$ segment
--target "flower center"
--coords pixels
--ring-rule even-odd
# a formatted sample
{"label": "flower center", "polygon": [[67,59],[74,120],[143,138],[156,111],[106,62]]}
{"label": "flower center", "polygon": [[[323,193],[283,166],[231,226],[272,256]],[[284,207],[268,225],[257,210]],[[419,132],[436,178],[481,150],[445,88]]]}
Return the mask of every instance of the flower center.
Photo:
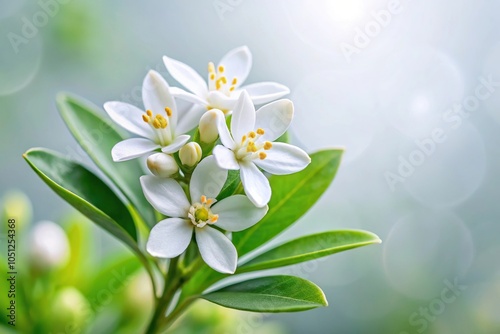
{"label": "flower center", "polygon": [[243,135],[240,143],[235,151],[236,158],[241,161],[242,160],[248,160],[259,159],[264,160],[267,156],[266,152],[272,148],[272,142],[259,140],[265,132],[262,128],[259,128],[255,131],[251,131],[245,135]]}
{"label": "flower center", "polygon": [[218,214],[213,214],[209,207],[215,203],[215,199],[208,198],[204,195],[202,195],[199,202],[193,204],[190,208],[188,212],[188,217],[191,221],[194,226],[201,228],[207,224],[215,224],[218,219]]}
{"label": "flower center", "polygon": [[155,133],[157,137],[157,142],[162,146],[167,146],[173,141],[171,128],[170,124],[169,119],[172,115],[172,111],[169,107],[165,107],[165,116],[160,114],[153,114],[152,110],[147,110],[145,114],[141,115],[144,122],[149,124]]}
{"label": "flower center", "polygon": [[228,96],[235,90],[238,80],[235,76],[230,82],[224,73],[226,69],[221,64],[216,70],[214,63],[210,62],[208,65],[208,78],[209,90],[212,91],[216,90],[221,92]]}

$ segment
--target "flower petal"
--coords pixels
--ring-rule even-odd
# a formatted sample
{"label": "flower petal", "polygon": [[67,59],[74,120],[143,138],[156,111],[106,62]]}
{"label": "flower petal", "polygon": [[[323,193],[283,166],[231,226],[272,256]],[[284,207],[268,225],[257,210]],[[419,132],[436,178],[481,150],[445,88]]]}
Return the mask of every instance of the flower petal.
{"label": "flower petal", "polygon": [[307,153],[295,146],[286,143],[274,142],[272,148],[266,151],[267,156],[264,160],[256,159],[253,162],[259,167],[272,174],[279,175],[291,174],[303,170],[311,161],[311,160]]}
{"label": "flower petal", "polygon": [[245,195],[234,195],[217,202],[212,208],[212,212],[219,215],[218,220],[214,225],[228,231],[235,232],[246,229],[252,226],[262,219],[266,214],[268,210],[267,206],[259,208],[254,205]]}
{"label": "flower petal", "polygon": [[179,218],[169,218],[161,221],[152,228],[147,242],[146,249],[153,256],[163,258],[173,258],[183,253],[188,246],[191,240],[194,226],[187,220]]}
{"label": "flower petal", "polygon": [[220,109],[228,112],[232,111],[235,107],[237,103],[240,93],[234,93],[229,96],[224,94],[219,91],[210,91],[207,96],[207,102],[210,108]]}
{"label": "flower petal", "polygon": [[198,202],[203,194],[204,195],[209,198],[216,198],[219,194],[226,181],[228,173],[226,169],[219,167],[214,157],[210,156],[204,159],[198,164],[193,173],[190,183],[190,193],[192,202]]}
{"label": "flower petal", "polygon": [[143,81],[142,92],[142,97],[145,109],[150,110],[155,114],[161,114],[167,117],[165,109],[166,107],[170,108],[172,113],[169,119],[171,129],[174,131],[177,123],[177,110],[175,102],[169,91],[169,87],[167,83],[161,75],[155,71],[150,70]]}
{"label": "flower petal", "polygon": [[285,95],[290,93],[289,88],[281,84],[273,82],[261,82],[248,85],[241,87],[241,90],[246,90],[249,94],[251,98],[253,103],[256,105],[267,103],[275,100]]}
{"label": "flower petal", "polygon": [[261,138],[261,140],[273,141],[278,138],[284,133],[285,133],[293,119],[294,112],[293,103],[287,99],[282,99],[265,105],[257,110],[256,115],[256,123],[255,127],[264,129],[265,133]]}
{"label": "flower petal", "polygon": [[216,115],[217,127],[220,139],[223,145],[229,149],[234,149],[235,147],[235,143],[230,133],[226,123],[226,119],[224,114],[220,110],[216,109],[211,109],[216,112]]}
{"label": "flower petal", "polygon": [[152,139],[156,138],[155,133],[149,125],[142,120],[142,115],[146,113],[135,106],[125,103],[116,101],[112,101],[104,103],[104,108],[105,110],[113,121],[125,129],[133,133],[146,138]]}
{"label": "flower petal", "polygon": [[201,97],[205,97],[208,91],[207,85],[205,81],[194,69],[187,65],[181,62],[168,57],[164,55],[163,60],[165,65],[171,76],[181,84],[190,91],[197,95]]}
{"label": "flower petal", "polygon": [[232,82],[233,78],[237,78],[238,82],[236,86],[237,87],[246,80],[251,69],[252,65],[252,56],[250,51],[247,46],[243,46],[234,49],[228,52],[220,61],[218,66],[224,66],[224,73],[228,80]]}
{"label": "flower petal", "polygon": [[236,249],[229,239],[221,232],[211,227],[207,226],[203,228],[195,228],[195,234],[201,256],[206,263],[215,270],[222,273],[227,273],[231,274],[235,272],[237,264],[237,253]]}
{"label": "flower petal", "polygon": [[176,87],[171,87],[170,90],[171,93],[175,98],[194,103],[199,104],[205,106],[207,105],[207,100],[203,99],[197,95],[190,93],[180,88]]}
{"label": "flower petal", "polygon": [[155,209],[161,213],[171,217],[177,217],[182,218],[187,217],[187,213],[191,205],[188,200],[182,188],[175,180],[167,178],[161,178],[150,175],[140,176],[141,185],[145,196],[148,201]]}
{"label": "flower petal", "polygon": [[202,115],[207,111],[206,107],[194,104],[190,108],[181,112],[179,109],[179,118],[176,130],[176,133],[186,133],[195,128],[198,124]]}
{"label": "flower petal", "polygon": [[255,206],[259,207],[263,207],[269,202],[271,195],[271,188],[268,180],[265,176],[257,167],[257,166],[250,162],[246,163],[240,165],[240,175],[243,186],[246,194],[250,200]]}
{"label": "flower petal", "polygon": [[240,168],[239,164],[234,155],[234,152],[221,145],[218,145],[214,148],[213,153],[214,157],[219,167],[230,170],[236,170],[240,169]]}
{"label": "flower petal", "polygon": [[235,142],[239,142],[245,134],[246,136],[250,131],[255,130],[254,126],[255,126],[256,115],[254,106],[247,92],[243,91],[240,96],[236,105],[233,111],[231,122],[231,131],[233,138]]}
{"label": "flower petal", "polygon": [[162,148],[162,152],[170,154],[179,151],[180,148],[189,141],[190,137],[189,135],[179,135],[181,136],[177,136],[171,144]]}
{"label": "flower petal", "polygon": [[130,138],[117,143],[112,149],[111,153],[113,161],[117,162],[124,161],[136,158],[142,156],[159,148],[161,146],[148,139],[142,138]]}

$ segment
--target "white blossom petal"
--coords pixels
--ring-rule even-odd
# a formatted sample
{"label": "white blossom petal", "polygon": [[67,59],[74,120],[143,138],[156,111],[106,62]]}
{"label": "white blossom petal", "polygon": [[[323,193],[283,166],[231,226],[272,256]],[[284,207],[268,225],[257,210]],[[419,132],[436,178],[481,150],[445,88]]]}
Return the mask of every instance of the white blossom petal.
{"label": "white blossom petal", "polygon": [[112,149],[111,153],[113,161],[117,162],[124,161],[136,158],[142,156],[159,148],[161,146],[148,139],[144,138],[130,138],[117,143]]}
{"label": "white blossom petal", "polygon": [[250,51],[247,46],[243,46],[234,49],[228,52],[221,60],[217,66],[224,65],[224,73],[229,81],[233,81],[233,78],[237,78],[238,82],[236,86],[238,86],[246,80],[251,69],[252,65],[252,56]]}
{"label": "white blossom petal", "polygon": [[290,93],[289,88],[281,84],[273,82],[261,82],[244,86],[239,88],[248,92],[251,98],[252,102],[256,105],[267,103],[275,100],[285,95]]}
{"label": "white blossom petal", "polygon": [[230,170],[236,170],[240,169],[240,166],[234,155],[234,152],[221,145],[218,145],[214,148],[213,153],[214,157],[219,167]]}
{"label": "white blossom petal", "polygon": [[162,152],[170,154],[179,151],[180,148],[189,141],[190,137],[189,135],[181,135],[177,137],[176,137],[174,141],[169,145],[166,146],[162,148]]}
{"label": "white blossom petal", "polygon": [[226,198],[217,203],[211,208],[212,212],[219,215],[218,220],[214,225],[228,231],[235,232],[249,228],[261,220],[266,214],[268,210],[267,206],[259,208],[254,205],[245,195],[235,195]]}
{"label": "white blossom petal", "polygon": [[204,228],[195,228],[195,234],[200,253],[203,259],[210,267],[219,272],[231,274],[235,272],[237,264],[237,253],[236,249],[229,239],[221,232],[211,227],[208,226]]}
{"label": "white blossom petal", "polygon": [[113,101],[104,103],[104,108],[105,110],[113,121],[125,129],[137,135],[151,139],[155,139],[156,137],[155,133],[149,125],[143,121],[142,116],[145,112],[134,106],[123,102]]}
{"label": "white blossom petal", "polygon": [[167,117],[165,109],[166,107],[170,108],[172,113],[170,117],[168,117],[171,129],[174,131],[177,124],[177,110],[175,102],[169,91],[169,86],[163,77],[158,73],[156,71],[150,70],[143,81],[142,94],[143,103],[146,110],[150,110],[155,114],[160,114]]}
{"label": "white blossom petal", "polygon": [[247,135],[250,131],[254,130],[256,115],[254,106],[247,92],[243,91],[240,96],[236,105],[233,111],[231,122],[231,131],[233,138],[236,142],[240,141],[244,135]]}
{"label": "white blossom petal", "polygon": [[279,175],[291,174],[303,170],[311,161],[311,160],[307,153],[295,146],[286,143],[274,142],[272,148],[266,151],[267,155],[265,159],[255,159],[254,162],[259,167],[272,174]]}
{"label": "white blossom petal", "polygon": [[220,167],[213,156],[209,156],[202,160],[195,169],[192,175],[190,183],[190,193],[192,202],[196,202],[200,201],[201,196],[204,195],[209,198],[216,198],[222,189],[226,181],[228,172]]}
{"label": "white blossom petal", "polygon": [[182,218],[187,217],[187,213],[191,205],[188,200],[181,186],[175,180],[167,178],[161,178],[150,175],[140,177],[141,186],[145,196],[148,201],[155,209],[161,213],[171,217],[177,217]]}
{"label": "white blossom petal", "polygon": [[199,96],[202,97],[206,96],[208,89],[207,85],[205,81],[196,71],[186,64],[168,57],[164,55],[163,60],[165,65],[171,76],[181,84],[190,91]]}
{"label": "white blossom petal", "polygon": [[210,91],[207,97],[207,103],[210,108],[220,109],[228,112],[232,111],[235,107],[237,103],[240,93],[235,93],[228,96],[223,93],[219,91]]}
{"label": "white blossom petal", "polygon": [[194,225],[192,225],[190,221],[179,218],[169,218],[161,221],[152,228],[146,247],[147,251],[153,256],[163,258],[173,258],[183,253],[186,249],[191,241]]}
{"label": "white blossom petal", "polygon": [[171,93],[175,98],[205,106],[207,106],[207,101],[199,96],[189,92],[177,87],[170,87],[170,91]]}
{"label": "white blossom petal", "polygon": [[273,141],[286,132],[292,121],[294,113],[293,103],[287,99],[282,99],[263,106],[256,111],[256,121],[255,128],[262,128],[265,132],[261,139],[262,140]]}
{"label": "white blossom petal", "polygon": [[263,207],[269,202],[271,195],[271,188],[268,180],[262,172],[253,163],[249,162],[249,163],[240,164],[240,175],[243,186],[246,194],[253,204],[259,207]]}
{"label": "white blossom petal", "polygon": [[221,110],[215,109],[211,109],[216,112],[216,118],[218,131],[220,139],[223,145],[229,149],[234,149],[236,145],[230,133],[226,123],[226,119],[224,115]]}
{"label": "white blossom petal", "polygon": [[194,104],[188,109],[181,112],[179,109],[179,118],[176,130],[177,133],[186,133],[190,131],[197,126],[199,122],[202,115],[207,111],[206,107]]}

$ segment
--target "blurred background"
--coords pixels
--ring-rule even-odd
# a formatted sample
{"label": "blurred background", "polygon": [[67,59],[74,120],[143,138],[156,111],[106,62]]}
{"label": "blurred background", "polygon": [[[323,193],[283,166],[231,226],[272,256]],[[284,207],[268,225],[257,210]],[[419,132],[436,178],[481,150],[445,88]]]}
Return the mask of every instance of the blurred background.
{"label": "blurred background", "polygon": [[[277,238],[280,242],[301,234],[340,228],[356,228],[374,231],[384,243],[344,253],[316,262],[285,268],[285,272],[307,278],[323,287],[331,306],[299,314],[261,315],[240,312],[228,333],[263,333],[273,326],[271,332],[304,333],[500,333],[500,205],[500,158],[498,147],[500,133],[500,0],[413,1],[382,0],[252,1],[236,0],[184,1],[96,1],[70,0],[12,1],[0,0],[0,148],[0,195],[7,199],[10,188],[26,193],[33,206],[33,223],[43,220],[58,221],[73,210],[56,196],[31,170],[20,155],[32,146],[49,147],[90,166],[90,161],[67,130],[53,103],[58,91],[69,91],[99,104],[116,99],[141,106],[140,88],[144,76],[150,68],[161,72],[173,87],[177,85],[166,71],[160,58],[164,55],[184,61],[204,75],[208,61],[216,62],[230,49],[247,44],[253,54],[253,67],[247,82],[277,81],[291,88],[290,98],[295,103],[296,117],[291,133],[294,142],[311,152],[324,147],[346,147],[346,153],[335,182],[318,204],[297,224]],[[127,251],[109,236],[94,230],[93,256]]]}

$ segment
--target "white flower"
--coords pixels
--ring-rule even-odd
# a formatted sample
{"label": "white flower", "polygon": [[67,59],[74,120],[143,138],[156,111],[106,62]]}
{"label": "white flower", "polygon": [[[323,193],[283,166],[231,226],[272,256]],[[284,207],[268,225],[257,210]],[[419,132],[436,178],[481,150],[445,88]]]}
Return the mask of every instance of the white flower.
{"label": "white flower", "polygon": [[234,246],[225,234],[211,226],[216,226],[224,230],[232,232],[246,229],[258,222],[267,213],[268,207],[257,208],[243,195],[235,195],[216,202],[215,198],[220,192],[227,178],[227,171],[219,168],[213,157],[208,157],[201,161],[194,171],[190,183],[190,202],[179,183],[172,179],[163,179],[152,176],[142,176],[140,180],[146,198],[156,210],[165,215],[172,217],[161,221],[152,228],[147,244],[147,251],[154,256],[165,258],[173,258],[184,252],[190,243],[194,229],[197,243],[203,260],[212,268],[223,273],[235,273],[237,262],[237,252]]}
{"label": "white flower", "polygon": [[127,130],[142,137],[127,139],[116,144],[112,150],[113,161],[124,161],[145,155],[160,148],[163,153],[175,153],[189,140],[190,136],[184,134],[195,127],[199,121],[199,117],[190,111],[179,112],[170,91],[167,83],[156,71],[149,71],[143,82],[142,91],[142,96],[145,112],[134,106],[126,103],[114,101],[105,103],[104,108],[111,118],[118,124]]}
{"label": "white flower", "polygon": [[70,248],[67,236],[64,230],[58,225],[50,221],[42,221],[35,226],[31,233],[29,247],[29,252],[33,265],[39,268],[45,269],[57,267],[66,264],[70,256]]}
{"label": "white flower", "polygon": [[234,109],[231,121],[231,135],[229,132],[223,114],[219,111],[218,124],[220,140],[224,146],[219,145],[215,147],[213,153],[218,164],[223,169],[240,170],[240,176],[246,195],[258,207],[264,206],[269,202],[271,195],[271,189],[268,180],[258,167],[272,174],[281,175],[297,172],[305,168],[310,162],[310,158],[304,151],[293,145],[274,141],[287,131],[293,117],[293,105],[291,101],[284,99],[273,102],[262,107],[256,111],[248,94],[243,92]]}
{"label": "white flower", "polygon": [[202,77],[193,69],[189,66],[183,63],[165,56],[163,59],[167,69],[174,79],[184,86],[189,92],[182,89],[173,87],[171,92],[174,96],[199,105],[196,112],[201,112],[208,109],[220,109],[226,114],[233,110],[238,98],[242,91],[246,90],[250,94],[253,104],[263,104],[272,101],[289,93],[289,89],[285,86],[274,82],[264,82],[256,83],[244,86],[240,86],[246,79],[250,71],[252,64],[252,56],[249,50],[245,45],[228,52],[221,60],[216,67],[211,61],[208,65],[208,85]]}

